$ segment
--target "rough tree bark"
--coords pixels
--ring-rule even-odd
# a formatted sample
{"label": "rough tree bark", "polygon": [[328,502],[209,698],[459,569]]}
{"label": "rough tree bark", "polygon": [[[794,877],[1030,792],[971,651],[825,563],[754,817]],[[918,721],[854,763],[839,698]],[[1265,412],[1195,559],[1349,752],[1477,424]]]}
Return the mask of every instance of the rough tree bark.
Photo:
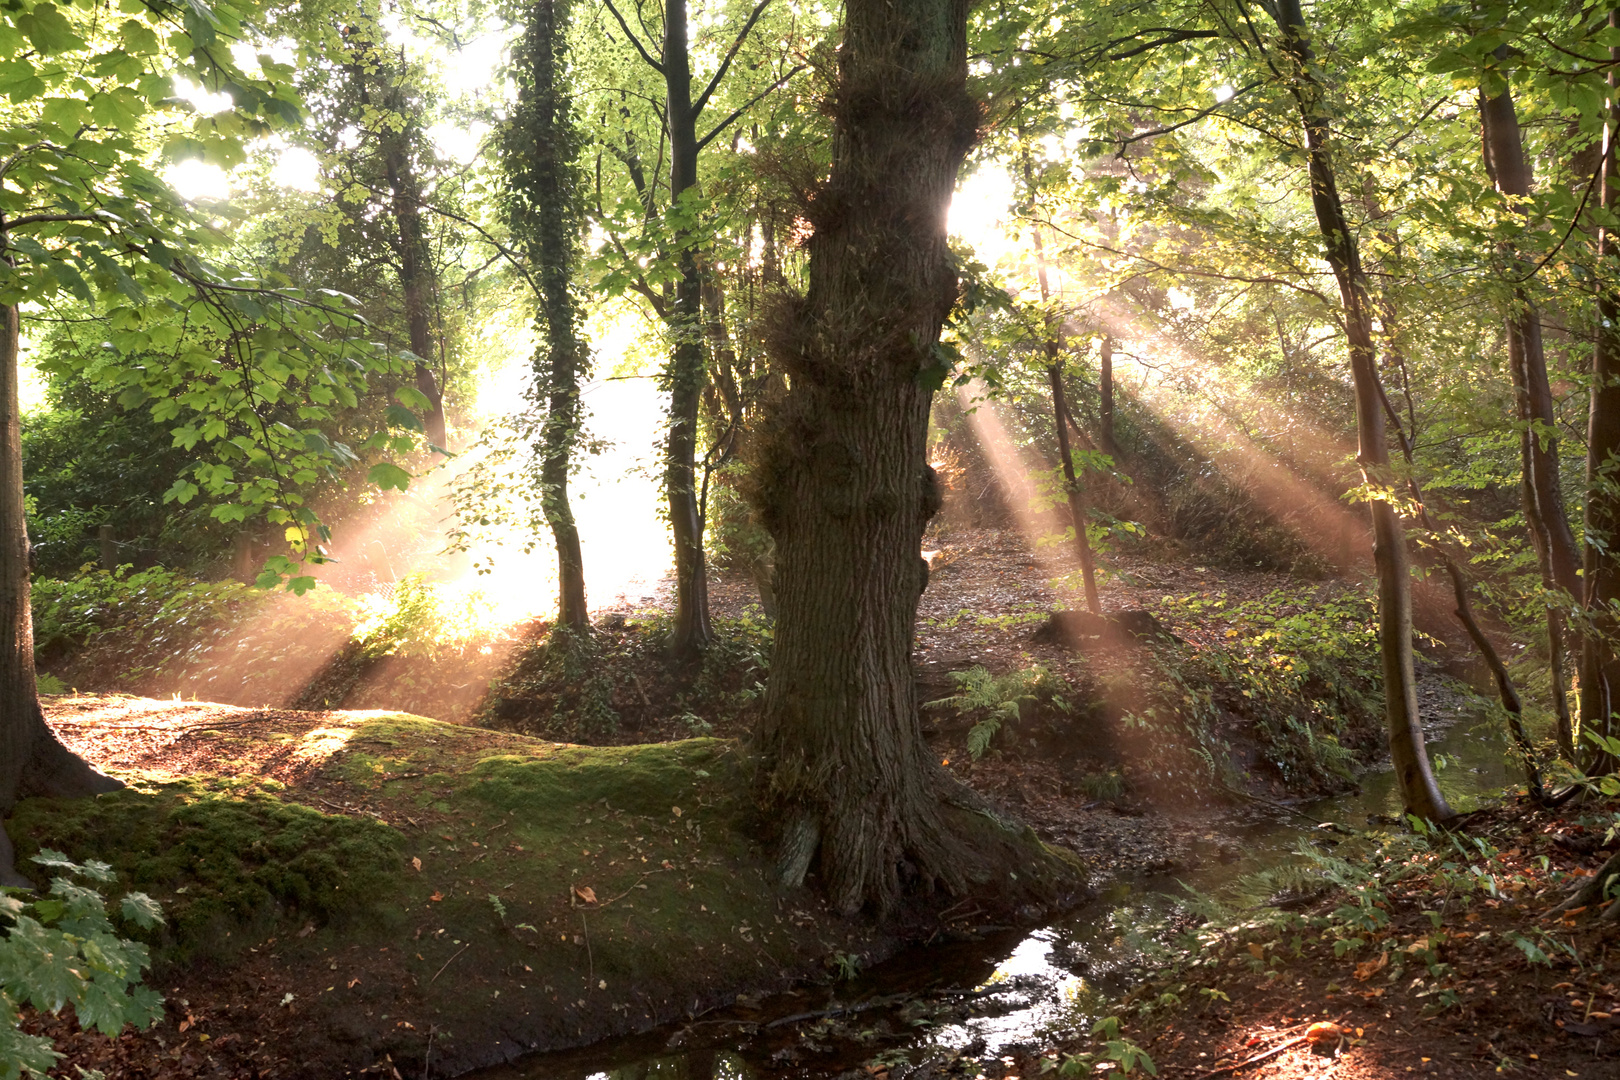
{"label": "rough tree bark", "polygon": [[[1339,286],[1356,402],[1359,463],[1365,483],[1386,487],[1392,483],[1367,279],[1336,182],[1321,88],[1311,70],[1314,61],[1308,31],[1299,0],[1279,0],[1273,12],[1282,34],[1290,92],[1296,102],[1306,143],[1311,197],[1328,261]],[[1379,636],[1391,754],[1400,791],[1406,810],[1430,821],[1442,821],[1454,816],[1433,778],[1425,747],[1416,694],[1412,638],[1412,615],[1408,558],[1402,527],[1393,505],[1386,497],[1368,500],[1374,535],[1374,558],[1378,586]]]}
{"label": "rough tree bark", "polygon": [[[45,723],[37,696],[30,605],[29,546],[24,511],[18,373],[20,326],[18,307],[0,304],[0,819],[8,815],[19,799],[27,796],[78,797],[116,790],[124,785],[98,772],[63,746]],[[32,888],[32,882],[15,869],[12,844],[0,820],[0,885]]]}
{"label": "rough tree bark", "polygon": [[957,296],[957,281],[946,243],[945,214],[961,161],[974,140],[981,111],[965,89],[967,0],[848,0],[835,97],[831,176],[803,210],[812,225],[807,294],[783,301],[772,331],[772,350],[790,385],[771,419],[754,467],[761,518],[775,539],[779,615],[770,678],[757,738],[759,798],[768,816],[781,824],[781,876],[793,884],[814,868],[833,905],[843,911],[894,909],[908,889],[962,891],[993,883],[999,900],[1052,893],[1074,883],[1077,870],[1012,823],[1001,821],[942,768],[921,735],[912,666],[915,615],[928,570],[919,553],[923,528],[940,506],[939,483],[926,462],[925,447],[938,333]]}
{"label": "rough tree bark", "polygon": [[545,409],[538,448],[542,512],[553,535],[559,566],[558,626],[580,633],[589,631],[581,542],[567,493],[572,453],[581,427],[579,381],[589,364],[589,351],[580,334],[580,313],[573,279],[578,257],[579,197],[575,163],[579,142],[571,117],[571,105],[564,80],[570,0],[536,0],[529,7],[524,33],[512,57],[518,84],[518,98],[503,147],[510,194],[507,212],[515,234],[521,236],[539,288],[537,321],[541,331],[533,360],[534,393]]}
{"label": "rough tree bark", "polygon": [[[1616,258],[1616,233],[1605,226],[1598,234],[1598,261],[1600,269],[1587,446],[1584,579],[1583,605],[1587,623],[1582,639],[1579,706],[1581,731],[1613,736],[1616,685],[1620,685],[1620,662],[1614,645],[1620,636],[1620,623],[1615,614],[1620,602],[1620,551],[1613,545],[1620,536],[1620,394],[1620,286],[1614,282],[1620,263]],[[1620,95],[1612,67],[1607,78],[1610,88],[1609,114],[1604,133],[1601,204],[1608,216],[1620,212],[1620,156],[1613,145],[1620,132]],[[1583,765],[1590,771],[1607,771],[1615,766],[1610,756],[1582,745]],[[1611,61],[1620,62],[1620,48],[1610,47]],[[1620,26],[1620,18],[1611,12],[1609,26]]]}
{"label": "rough tree bark", "polygon": [[[1572,599],[1581,596],[1578,550],[1562,493],[1556,421],[1538,312],[1522,284],[1514,286],[1506,325],[1511,373],[1521,434],[1522,498],[1527,523],[1545,588],[1560,590]],[[1486,169],[1497,189],[1515,203],[1520,214],[1533,185],[1532,166],[1525,153],[1511,90],[1505,78],[1501,92],[1490,96],[1483,85],[1479,96]],[[1546,617],[1554,702],[1560,746],[1567,759],[1574,761],[1572,727],[1564,689],[1565,624],[1561,608],[1549,604]],[[1509,249],[1508,266],[1515,275],[1527,268]],[[1506,45],[1497,51],[1498,60],[1506,57]]]}

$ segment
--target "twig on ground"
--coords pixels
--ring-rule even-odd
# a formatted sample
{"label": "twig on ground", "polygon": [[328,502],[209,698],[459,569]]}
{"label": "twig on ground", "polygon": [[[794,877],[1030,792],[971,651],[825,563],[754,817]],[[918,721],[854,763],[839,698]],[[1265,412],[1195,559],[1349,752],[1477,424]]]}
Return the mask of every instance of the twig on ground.
{"label": "twig on ground", "polygon": [[471,943],[468,943],[449,958],[430,980],[430,984],[436,981],[439,976],[449,967],[452,962],[471,947]]}

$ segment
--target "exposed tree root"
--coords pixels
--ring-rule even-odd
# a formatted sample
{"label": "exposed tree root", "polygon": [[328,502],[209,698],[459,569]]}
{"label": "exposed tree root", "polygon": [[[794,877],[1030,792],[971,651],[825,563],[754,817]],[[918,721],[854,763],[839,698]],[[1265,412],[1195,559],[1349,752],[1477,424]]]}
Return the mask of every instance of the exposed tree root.
{"label": "exposed tree root", "polygon": [[[1610,856],[1594,875],[1573,891],[1560,903],[1545,913],[1549,916],[1592,906],[1603,901],[1607,887],[1613,879],[1620,876],[1620,852]],[[1601,917],[1605,921],[1620,921],[1620,901],[1608,904]]]}

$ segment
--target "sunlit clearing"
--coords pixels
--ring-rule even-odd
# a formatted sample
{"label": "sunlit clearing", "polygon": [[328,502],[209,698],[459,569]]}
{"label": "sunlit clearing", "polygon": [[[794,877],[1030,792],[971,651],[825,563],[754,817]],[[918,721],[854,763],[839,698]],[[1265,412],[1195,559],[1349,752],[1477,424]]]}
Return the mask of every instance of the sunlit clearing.
{"label": "sunlit clearing", "polygon": [[[1343,479],[1343,464],[1355,451],[1350,442],[1321,430],[1303,417],[1249,394],[1244,401],[1245,410],[1260,417],[1263,427],[1286,435],[1278,441],[1289,453],[1290,461],[1258,442],[1227,417],[1218,376],[1205,358],[1194,356],[1147,325],[1119,303],[1104,301],[1093,314],[1098,324],[1122,343],[1114,355],[1116,380],[1161,421],[1206,455],[1225,476],[1326,562],[1346,568],[1364,560],[1370,544],[1365,514],[1339,500],[1330,489],[1332,481]],[[1136,359],[1145,354],[1152,367]]]}
{"label": "sunlit clearing", "polygon": [[961,182],[952,199],[948,214],[948,232],[971,246],[981,261],[993,266],[1018,246],[1017,241],[1008,235],[1005,224],[1011,217],[1011,207],[1014,200],[1014,186],[1010,174],[1000,165],[985,164]]}
{"label": "sunlit clearing", "polygon": [[496,71],[505,60],[506,34],[489,33],[464,43],[462,47],[449,55],[441,76],[448,91],[455,96],[475,95],[487,91],[495,81]]}
{"label": "sunlit clearing", "polygon": [[270,174],[270,179],[280,187],[306,192],[320,191],[322,179],[319,162],[312,152],[302,147],[289,147],[282,150]]}
{"label": "sunlit clearing", "polygon": [[170,166],[163,174],[165,181],[187,202],[224,199],[230,194],[230,187],[227,175],[221,167],[196,159],[187,159]]}
{"label": "sunlit clearing", "polygon": [[1033,480],[1034,473],[1045,471],[1046,463],[1027,459],[1010,438],[993,402],[982,399],[987,389],[980,381],[956,386],[958,402],[966,414],[973,433],[995,474],[1020,531],[1032,546],[1050,531],[1035,508],[1040,495]]}

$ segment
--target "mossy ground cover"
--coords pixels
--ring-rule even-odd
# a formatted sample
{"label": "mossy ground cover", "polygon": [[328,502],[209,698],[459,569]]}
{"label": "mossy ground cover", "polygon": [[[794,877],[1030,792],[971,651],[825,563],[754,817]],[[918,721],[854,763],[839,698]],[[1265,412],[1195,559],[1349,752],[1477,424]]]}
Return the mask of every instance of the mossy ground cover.
{"label": "mossy ground cover", "polygon": [[[188,705],[186,732],[120,759],[131,788],[95,801],[25,801],[10,824],[22,857],[43,845],[110,862],[124,882],[153,894],[171,917],[157,937],[155,982],[171,999],[170,1021],[151,1035],[177,1063],[191,1055],[247,1074],[330,1076],[367,1068],[448,1074],[537,1047],[568,1046],[646,1027],[823,970],[835,954],[872,954],[886,945],[873,927],[836,919],[807,891],[778,888],[750,825],[745,762],[735,742],[713,739],[603,749],[568,746],[397,714],[223,712],[211,717]],[[64,708],[61,729],[70,743],[96,721]],[[159,728],[163,703],[151,702],[147,727]]]}

